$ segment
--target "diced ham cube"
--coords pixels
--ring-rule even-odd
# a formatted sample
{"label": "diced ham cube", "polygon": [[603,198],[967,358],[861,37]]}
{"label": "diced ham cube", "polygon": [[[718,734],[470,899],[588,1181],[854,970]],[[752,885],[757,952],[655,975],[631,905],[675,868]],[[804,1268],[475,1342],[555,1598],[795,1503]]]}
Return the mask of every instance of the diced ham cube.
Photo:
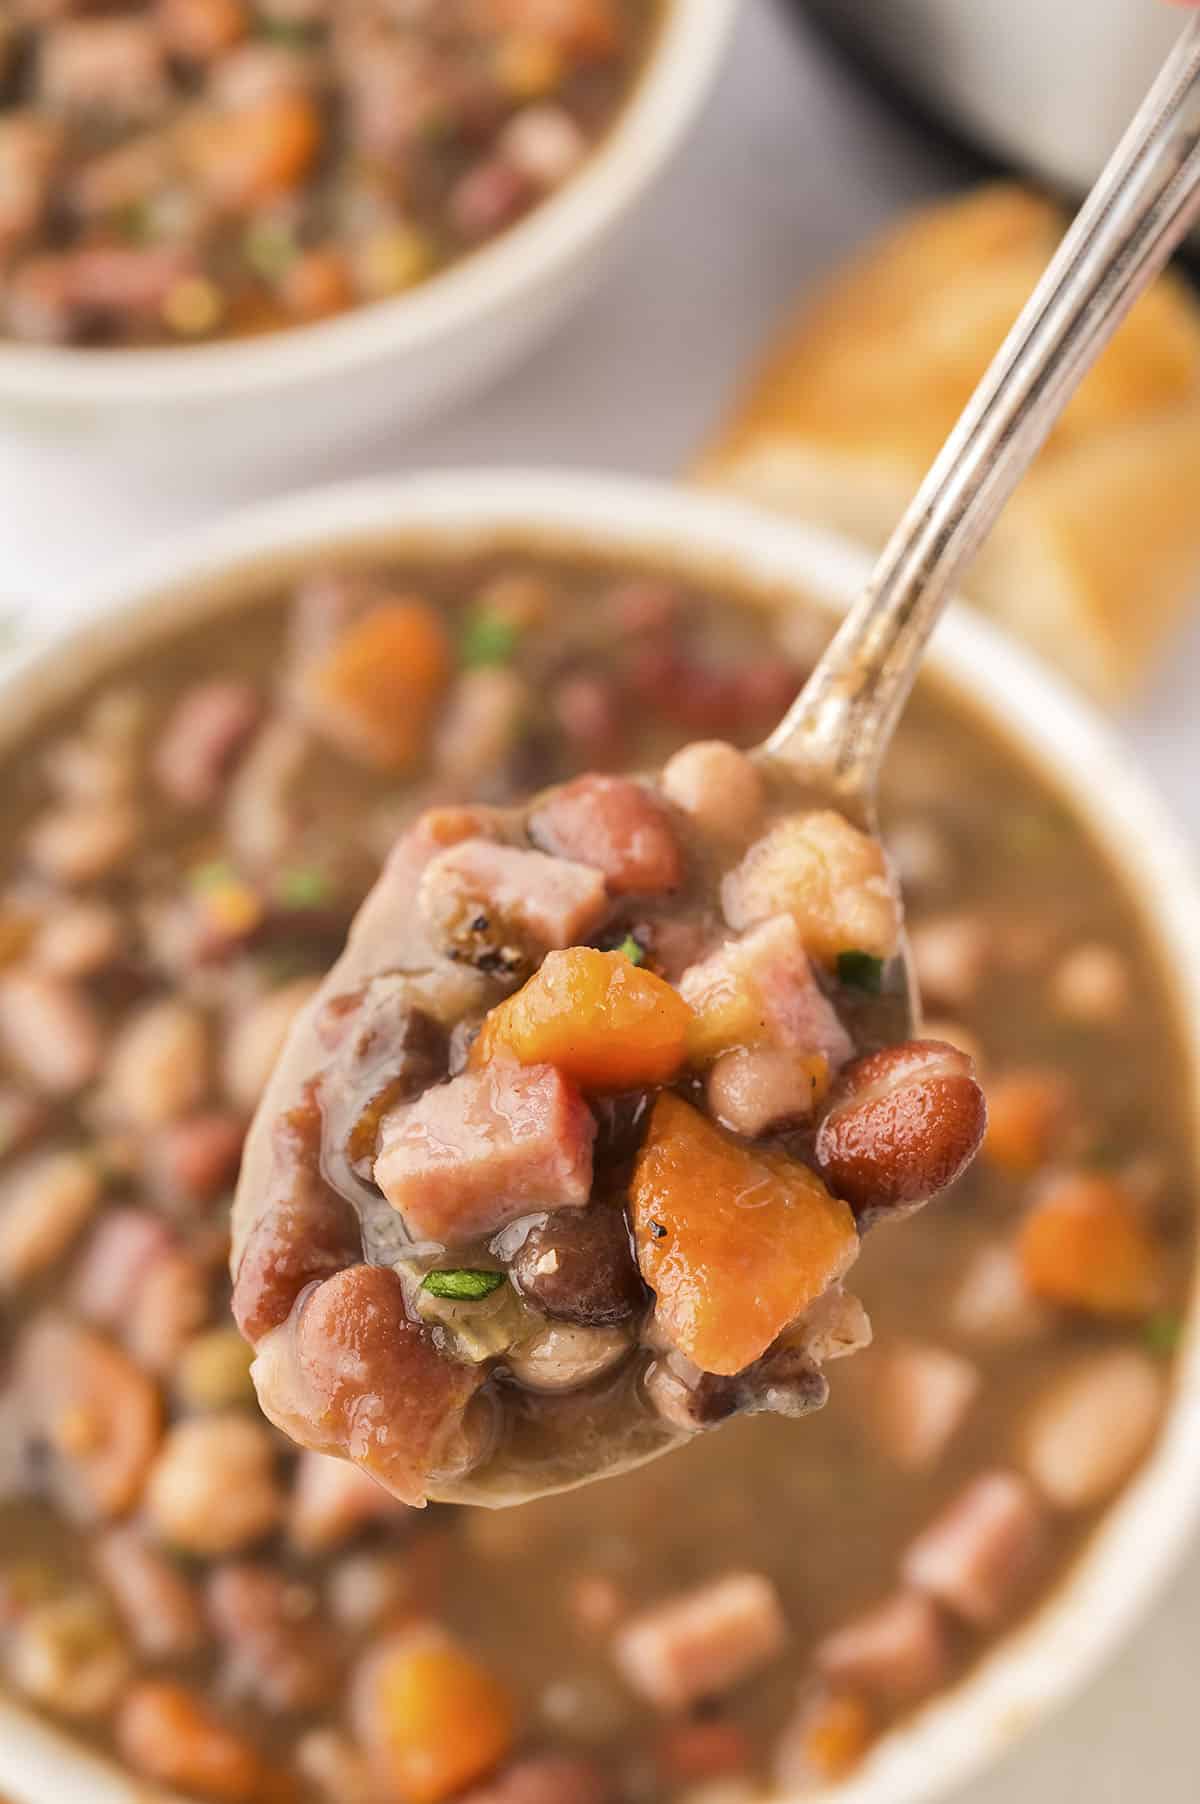
{"label": "diced ham cube", "polygon": [[910,1547],[901,1569],[906,1582],[929,1595],[976,1627],[987,1628],[998,1622],[1021,1597],[1045,1550],[1046,1531],[1044,1513],[1030,1485],[1016,1473],[1001,1470],[986,1474],[974,1480]]}
{"label": "diced ham cube", "polygon": [[224,1650],[224,1678],[234,1691],[250,1694],[275,1713],[312,1710],[324,1703],[329,1693],[331,1660],[328,1636],[319,1614],[320,1599],[313,1587],[271,1566],[248,1561],[223,1564],[212,1573],[206,1588],[207,1610]]}
{"label": "diced ham cube", "polygon": [[871,1399],[873,1422],[877,1439],[887,1455],[906,1471],[920,1471],[935,1466],[964,1420],[981,1386],[979,1370],[969,1361],[945,1349],[916,1341],[891,1344],[874,1371]]}
{"label": "diced ham cube", "polygon": [[743,930],[785,913],[797,919],[807,951],[822,963],[832,963],[844,951],[856,951],[887,959],[896,951],[900,930],[899,906],[880,844],[836,813],[829,810],[783,817],[756,843],[721,885],[725,916],[732,928]]}
{"label": "diced ham cube", "polygon": [[603,1769],[596,1763],[580,1755],[546,1753],[529,1757],[503,1769],[495,1778],[465,1795],[461,1804],[611,1804],[612,1790]]}
{"label": "diced ham cube", "polygon": [[895,1704],[913,1702],[936,1691],[949,1677],[950,1657],[946,1630],[934,1602],[917,1591],[902,1591],[821,1641],[816,1651],[817,1664],[826,1680]]}
{"label": "diced ham cube", "polygon": [[202,682],[187,690],[170,714],[154,755],[154,772],[160,787],[169,800],[186,807],[201,807],[215,803],[261,716],[262,701],[254,685],[235,679]]}
{"label": "diced ham cube", "polygon": [[584,1206],[590,1197],[595,1122],[576,1090],[553,1067],[504,1065],[464,1074],[385,1117],[381,1127],[375,1180],[415,1237],[452,1245],[495,1231],[517,1217],[536,1211]]}
{"label": "diced ham cube", "polygon": [[628,778],[588,774],[551,793],[531,816],[530,831],[535,841],[560,857],[577,860],[599,867],[612,894],[658,895],[678,888],[683,879],[683,855],[666,807],[644,786]]}
{"label": "diced ham cube", "polygon": [[527,956],[565,948],[588,939],[607,913],[607,898],[603,874],[591,865],[473,837],[431,858],[420,880],[416,903],[436,942],[477,964],[496,959],[506,968],[521,963]]}
{"label": "diced ham cube", "polygon": [[1087,1510],[1107,1500],[1123,1483],[1149,1448],[1161,1420],[1166,1390],[1163,1372],[1148,1355],[1134,1348],[1115,1348],[1092,1354],[1060,1376],[1035,1401],[1024,1435],[1024,1466],[1041,1493],[1058,1509]]}
{"label": "diced ham cube", "polygon": [[724,997],[737,995],[749,986],[761,1013],[756,1025],[760,1037],[779,1048],[823,1055],[833,1075],[852,1057],[854,1047],[833,1006],[819,986],[798,925],[792,916],[775,916],[739,940],[726,941],[712,956],[685,972],[678,985],[684,998],[698,1013],[720,1005]]}
{"label": "diced ham cube", "polygon": [[613,1644],[616,1662],[632,1688],[660,1710],[679,1710],[732,1689],[783,1651],[789,1633],[775,1586],[764,1576],[752,1572],[729,1575],[638,1615],[621,1630]]}

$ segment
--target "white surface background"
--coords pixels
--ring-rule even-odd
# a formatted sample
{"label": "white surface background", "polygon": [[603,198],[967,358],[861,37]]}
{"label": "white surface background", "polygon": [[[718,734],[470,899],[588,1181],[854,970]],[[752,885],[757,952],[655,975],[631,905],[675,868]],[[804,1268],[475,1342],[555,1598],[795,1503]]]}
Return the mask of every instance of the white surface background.
{"label": "white surface background", "polygon": [[[354,458],[297,473],[311,480],[428,465],[537,462],[669,473],[681,464],[709,426],[769,326],[810,278],[900,208],[952,181],[945,154],[892,116],[809,35],[785,22],[766,0],[744,0],[744,16],[728,67],[701,127],[650,209],[627,231],[608,275],[573,321],[527,365],[475,403],[413,441],[377,443]],[[1195,1804],[1200,1797],[1200,1744],[1193,1732],[1200,1647],[1200,1559],[1198,1555],[1134,1643],[1081,1702],[969,1793],[973,1804],[1055,1804],[1072,1797],[1094,1804]],[[0,422],[0,594],[30,601],[42,616],[67,611],[72,589],[154,537],[252,497],[246,486],[227,494],[129,492],[103,464],[51,460],[5,438]],[[1200,788],[1194,780],[1200,729],[1191,697],[1200,681],[1200,620],[1126,722],[1130,742],[1194,832],[1200,833]]]}

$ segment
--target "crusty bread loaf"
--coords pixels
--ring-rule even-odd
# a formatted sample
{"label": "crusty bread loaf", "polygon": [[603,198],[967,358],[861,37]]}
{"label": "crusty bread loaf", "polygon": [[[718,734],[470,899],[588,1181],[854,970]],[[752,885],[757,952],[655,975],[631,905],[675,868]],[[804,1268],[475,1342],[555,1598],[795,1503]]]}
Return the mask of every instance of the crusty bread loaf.
{"label": "crusty bread loaf", "polygon": [[[1050,204],[1015,186],[992,186],[921,212],[870,248],[807,303],[771,355],[743,404],[697,465],[697,479],[877,544],[891,530],[1049,259],[1063,223]],[[1130,692],[1187,602],[1200,596],[1200,309],[1182,281],[1168,276],[1143,300],[1079,393],[962,586],[968,597],[994,614],[1098,696],[1113,702]]]}

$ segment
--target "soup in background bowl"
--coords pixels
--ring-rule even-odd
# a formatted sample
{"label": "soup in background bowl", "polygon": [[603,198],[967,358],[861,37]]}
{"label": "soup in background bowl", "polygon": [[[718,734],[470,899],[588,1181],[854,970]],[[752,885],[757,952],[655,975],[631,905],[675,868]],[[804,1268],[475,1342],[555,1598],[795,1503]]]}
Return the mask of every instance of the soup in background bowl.
{"label": "soup in background bowl", "polygon": [[[516,360],[585,290],[618,227],[648,193],[703,107],[736,14],[735,0],[480,0],[391,8],[366,0],[342,7],[233,0],[171,0],[171,4],[77,9],[61,20],[34,6],[0,22],[0,392],[10,424],[41,446],[96,450],[125,477],[229,483],[231,470],[295,469],[306,456],[427,418]],[[164,26],[197,48],[164,54]]]}
{"label": "soup in background bowl", "polygon": [[[404,1510],[349,1468],[291,1448],[260,1420],[228,1306],[227,1211],[243,1131],[287,1023],[337,949],[351,913],[404,820],[433,799],[505,799],[589,765],[648,767],[697,734],[757,741],[782,710],[864,572],[854,553],[743,512],[648,486],[532,476],[452,476],[304,498],[218,530],[98,599],[98,622],[23,661],[6,686],[0,1050],[6,1148],[0,1182],[3,1463],[0,1469],[0,1782],[18,1798],[133,1799],[147,1780],[196,1798],[568,1804],[796,1794],[834,1783],[855,1804],[927,1799],[1008,1742],[1081,1680],[1167,1565],[1195,1511],[1195,1380],[1183,1330],[1194,1261],[1195,883],[1169,828],[1087,713],[973,618],[948,621],[888,768],[884,831],[904,879],[931,1025],[979,1055],[992,1105],[991,1137],[973,1171],[918,1222],[873,1234],[858,1273],[877,1344],[833,1374],[830,1404],[806,1423],[740,1420],[643,1471],[514,1511]],[[295,671],[333,653],[378,606],[404,597],[437,622],[440,656],[398,671],[409,732],[388,754],[346,730],[345,695],[298,704]],[[502,1297],[434,1299],[489,1360],[503,1342]]]}

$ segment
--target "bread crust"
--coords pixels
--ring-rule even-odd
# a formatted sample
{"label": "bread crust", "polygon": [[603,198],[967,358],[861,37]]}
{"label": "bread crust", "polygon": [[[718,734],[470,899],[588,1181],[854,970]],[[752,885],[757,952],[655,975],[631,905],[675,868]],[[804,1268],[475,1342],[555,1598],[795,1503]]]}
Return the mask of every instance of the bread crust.
{"label": "bread crust", "polygon": [[[1053,253],[1064,223],[1051,203],[1015,185],[992,185],[916,213],[869,247],[806,301],[770,352],[743,399],[694,467],[695,480],[880,544],[894,525]],[[1200,308],[1183,282],[1168,275],[1144,298],[1074,399],[964,584],[964,591],[1104,701],[1117,702],[1133,689],[1200,584]]]}

